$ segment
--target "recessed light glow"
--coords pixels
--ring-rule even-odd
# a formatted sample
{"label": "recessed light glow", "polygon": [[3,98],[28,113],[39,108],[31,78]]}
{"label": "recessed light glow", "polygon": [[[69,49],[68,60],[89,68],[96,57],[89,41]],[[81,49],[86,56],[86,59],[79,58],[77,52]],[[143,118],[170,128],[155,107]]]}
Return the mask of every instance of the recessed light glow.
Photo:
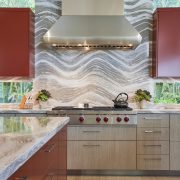
{"label": "recessed light glow", "polygon": [[85,50],[90,50],[90,48],[89,47],[85,47]]}

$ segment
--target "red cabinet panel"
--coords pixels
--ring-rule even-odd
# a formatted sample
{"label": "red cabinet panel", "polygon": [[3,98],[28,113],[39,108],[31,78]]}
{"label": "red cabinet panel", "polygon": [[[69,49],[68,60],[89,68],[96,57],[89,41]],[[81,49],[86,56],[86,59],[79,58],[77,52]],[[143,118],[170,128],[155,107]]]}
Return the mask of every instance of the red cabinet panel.
{"label": "red cabinet panel", "polygon": [[67,180],[67,127],[65,127],[50,140],[35,154],[8,179],[9,180],[23,179],[38,180],[54,179],[59,180]]}
{"label": "red cabinet panel", "polygon": [[34,13],[28,8],[0,8],[0,25],[1,23],[0,32],[0,77],[7,77],[5,76],[12,77],[34,77]]}
{"label": "red cabinet panel", "polygon": [[179,21],[180,17],[180,8],[158,8],[154,14],[154,19],[153,40],[153,60],[152,73],[153,77],[180,77],[180,25]]}

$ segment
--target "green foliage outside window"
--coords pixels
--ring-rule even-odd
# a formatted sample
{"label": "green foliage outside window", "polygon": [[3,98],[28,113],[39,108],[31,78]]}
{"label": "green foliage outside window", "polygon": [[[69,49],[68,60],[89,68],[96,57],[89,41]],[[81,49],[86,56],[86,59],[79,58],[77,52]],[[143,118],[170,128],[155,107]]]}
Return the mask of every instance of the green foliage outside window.
{"label": "green foliage outside window", "polygon": [[153,6],[155,10],[157,7],[180,7],[180,0],[153,0]]}
{"label": "green foliage outside window", "polygon": [[164,83],[160,82],[162,83],[156,83],[155,86],[155,93],[154,102],[158,104],[180,104],[180,83]]}
{"label": "green foliage outside window", "polygon": [[0,7],[19,7],[17,8],[23,7],[27,7],[31,8],[35,13],[35,0],[0,0]]}
{"label": "green foliage outside window", "polygon": [[25,94],[31,91],[33,86],[33,83],[31,82],[0,82],[0,103],[19,103],[21,100],[24,94]]}

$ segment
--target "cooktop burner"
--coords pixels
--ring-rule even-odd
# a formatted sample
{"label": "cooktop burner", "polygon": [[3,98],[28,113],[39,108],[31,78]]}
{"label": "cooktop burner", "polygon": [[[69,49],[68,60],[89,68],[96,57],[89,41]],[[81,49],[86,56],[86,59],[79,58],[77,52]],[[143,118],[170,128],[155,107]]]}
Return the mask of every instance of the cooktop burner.
{"label": "cooktop burner", "polygon": [[47,114],[50,116],[66,116],[70,118],[70,120],[69,124],[72,125],[85,125],[83,124],[90,125],[120,125],[120,124],[124,125],[128,124],[129,125],[136,125],[137,123],[137,116],[135,111],[132,111],[132,108],[123,106],[119,107],[120,106],[111,107],[113,106],[104,106],[84,107],[64,106],[53,107],[52,111],[48,111]]}
{"label": "cooktop burner", "polygon": [[54,108],[51,109],[54,110],[101,110],[112,111],[110,110],[117,111],[132,111],[133,109],[129,107],[119,107],[103,106],[97,106],[86,108],[87,107],[83,108],[82,108],[71,106],[58,106]]}

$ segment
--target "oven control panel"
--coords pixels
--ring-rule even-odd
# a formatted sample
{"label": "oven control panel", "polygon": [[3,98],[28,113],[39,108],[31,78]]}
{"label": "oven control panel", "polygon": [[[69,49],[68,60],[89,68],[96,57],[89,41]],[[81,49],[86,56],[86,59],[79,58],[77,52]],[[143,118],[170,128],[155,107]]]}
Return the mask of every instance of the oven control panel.
{"label": "oven control panel", "polygon": [[96,124],[137,124],[137,115],[127,114],[115,114],[111,115],[105,114],[80,114],[78,115],[68,115],[70,118],[70,124],[93,124],[91,125]]}

